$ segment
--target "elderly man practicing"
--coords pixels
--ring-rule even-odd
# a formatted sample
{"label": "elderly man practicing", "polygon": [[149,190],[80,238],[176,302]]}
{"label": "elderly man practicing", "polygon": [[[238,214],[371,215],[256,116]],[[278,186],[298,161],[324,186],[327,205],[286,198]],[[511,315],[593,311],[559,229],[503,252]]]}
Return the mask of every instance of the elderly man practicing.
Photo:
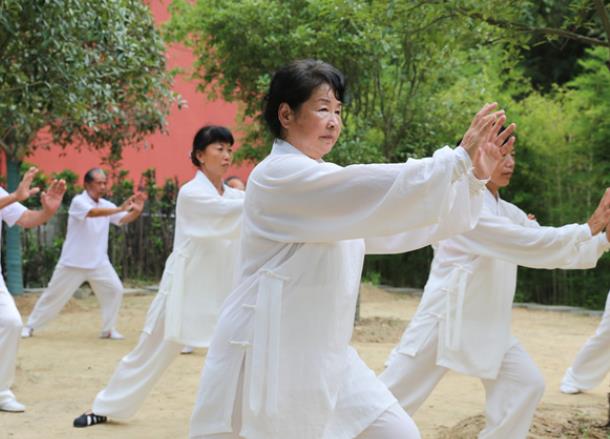
{"label": "elderly man practicing", "polygon": [[536,268],[586,269],[594,267],[602,254],[610,248],[607,225],[610,218],[610,190],[606,191],[596,210],[585,224],[570,224],[560,227],[543,227],[513,204],[502,200],[498,191],[508,185],[514,172],[515,158],[507,154],[493,172],[487,185],[482,212],[475,229],[436,244],[430,273],[421,302],[398,346],[390,356],[388,368],[379,376],[411,416],[420,407],[448,370],[480,378],[486,391],[486,425],[478,439],[526,439],[535,410],[544,390],[543,377],[534,362],[511,332],[512,303],[516,287],[518,265]]}
{"label": "elderly man practicing", "polygon": [[61,310],[80,285],[86,281],[90,284],[101,305],[102,311],[102,325],[101,338],[116,339],[124,339],[115,327],[122,299],[123,289],[122,283],[110,262],[107,254],[109,227],[110,223],[118,226],[130,223],[138,218],[142,211],[144,203],[144,195],[139,193],[131,197],[118,207],[102,197],[106,194],[107,180],[104,171],[98,168],[93,168],[86,173],[84,179],[85,191],[74,197],[70,205],[66,239],[63,246],[60,258],[49,284],[37,302],[22,332],[22,337],[31,337],[34,331],[51,321]]}

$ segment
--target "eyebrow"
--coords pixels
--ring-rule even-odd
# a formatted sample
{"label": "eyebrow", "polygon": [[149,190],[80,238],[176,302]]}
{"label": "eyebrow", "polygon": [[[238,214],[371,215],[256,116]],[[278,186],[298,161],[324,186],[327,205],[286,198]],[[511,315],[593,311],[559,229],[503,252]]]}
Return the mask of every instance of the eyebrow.
{"label": "eyebrow", "polygon": [[[323,97],[321,97],[317,99],[317,101],[325,103],[331,103],[331,100],[327,98]],[[338,101],[338,105],[341,106],[342,106],[342,102],[340,101]]]}

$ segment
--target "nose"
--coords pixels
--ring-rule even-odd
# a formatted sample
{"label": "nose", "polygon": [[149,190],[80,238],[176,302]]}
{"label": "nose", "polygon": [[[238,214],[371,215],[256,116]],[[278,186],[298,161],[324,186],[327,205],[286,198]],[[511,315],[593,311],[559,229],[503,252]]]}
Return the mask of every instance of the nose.
{"label": "nose", "polygon": [[513,156],[511,155],[507,155],[505,159],[505,166],[510,168],[514,168],[515,162],[515,160]]}
{"label": "nose", "polygon": [[328,127],[333,129],[338,127],[340,124],[340,116],[336,114],[332,113],[328,121]]}

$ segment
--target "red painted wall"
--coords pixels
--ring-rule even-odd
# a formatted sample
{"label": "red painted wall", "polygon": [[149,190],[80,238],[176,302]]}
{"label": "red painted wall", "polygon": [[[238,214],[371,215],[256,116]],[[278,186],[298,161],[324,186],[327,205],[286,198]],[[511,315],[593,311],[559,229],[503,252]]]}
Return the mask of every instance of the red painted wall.
{"label": "red painted wall", "polygon": [[[185,75],[175,78],[174,89],[189,105],[181,110],[174,106],[168,119],[168,134],[153,134],[146,139],[149,146],[142,145],[137,149],[129,147],[124,150],[123,155],[122,168],[129,170],[129,175],[137,184],[143,171],[153,166],[156,170],[157,180],[161,185],[167,178],[178,177],[181,184],[192,178],[195,169],[190,162],[189,156],[193,136],[200,127],[206,124],[218,124],[226,126],[233,130],[235,135],[237,105],[227,103],[221,100],[208,101],[206,95],[196,91],[196,83],[186,80]],[[58,147],[53,147],[47,151],[43,150],[37,151],[25,160],[36,165],[46,173],[56,172],[67,168],[77,173],[81,179],[85,171],[100,164],[103,153],[82,149],[80,153],[70,146],[64,150]],[[169,69],[180,67],[187,72],[191,70],[194,57],[188,49],[180,46],[169,46],[167,53]],[[157,23],[162,23],[170,17],[167,8],[170,0],[151,0],[150,5]],[[244,180],[251,170],[251,166],[233,167],[228,171],[227,175],[238,175]]]}

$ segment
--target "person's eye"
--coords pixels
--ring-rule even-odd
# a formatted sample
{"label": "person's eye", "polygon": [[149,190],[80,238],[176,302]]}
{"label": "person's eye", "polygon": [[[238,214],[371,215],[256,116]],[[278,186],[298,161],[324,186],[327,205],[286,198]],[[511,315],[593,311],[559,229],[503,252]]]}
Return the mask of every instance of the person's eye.
{"label": "person's eye", "polygon": [[326,107],[322,107],[318,110],[321,111],[327,112],[328,110],[328,108]]}

